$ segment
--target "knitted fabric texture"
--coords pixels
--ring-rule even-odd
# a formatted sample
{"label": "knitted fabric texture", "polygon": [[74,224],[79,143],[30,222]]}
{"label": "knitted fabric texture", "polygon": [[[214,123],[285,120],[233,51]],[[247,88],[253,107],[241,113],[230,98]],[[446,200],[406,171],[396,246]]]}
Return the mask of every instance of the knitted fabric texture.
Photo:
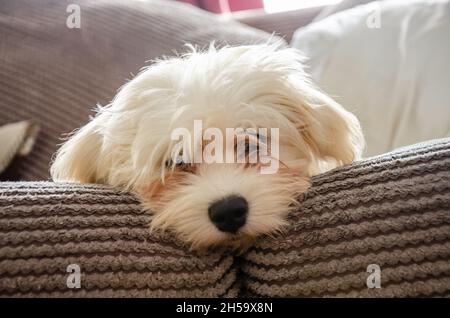
{"label": "knitted fabric texture", "polygon": [[[233,268],[233,257],[216,252],[202,255],[192,252],[170,237],[149,233],[148,226],[151,217],[142,210],[139,203],[134,197],[107,186],[88,184],[59,184],[48,182],[24,182],[12,183],[0,183],[0,296],[51,297],[216,297],[237,296],[237,290],[234,286],[237,271]],[[70,289],[67,285],[67,267],[72,264],[79,265],[81,274],[81,289]]]}
{"label": "knitted fabric texture", "polygon": [[[449,296],[450,290],[450,138],[420,144],[362,161],[315,177],[298,211],[290,216],[290,228],[285,236],[276,240],[262,239],[244,258],[242,269],[246,276],[244,282],[247,295],[278,297],[322,296],[327,297],[378,297]],[[381,268],[381,288],[368,288],[367,283],[370,274],[367,270],[372,263]]]}
{"label": "knitted fabric texture", "polygon": [[[135,197],[108,186],[87,184],[60,184],[48,182],[0,182],[0,296],[49,297],[205,297],[272,296],[280,297],[323,296],[367,297],[450,296],[450,138],[421,144],[369,159],[314,177],[310,188],[302,200],[299,210],[290,215],[290,226],[283,236],[273,239],[263,238],[243,256],[235,257],[223,250],[200,254],[193,252],[168,235],[159,235],[148,231],[149,215],[141,210],[139,203]],[[67,288],[67,267],[70,263],[79,265],[81,272],[81,289]],[[381,288],[368,289],[366,282],[369,275],[367,266],[375,263],[381,268]]]}

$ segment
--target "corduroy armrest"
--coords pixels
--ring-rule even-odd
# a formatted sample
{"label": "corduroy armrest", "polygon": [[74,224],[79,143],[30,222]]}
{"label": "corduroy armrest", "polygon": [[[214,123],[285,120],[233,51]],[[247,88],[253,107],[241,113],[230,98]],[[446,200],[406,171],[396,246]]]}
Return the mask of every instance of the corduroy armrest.
{"label": "corduroy armrest", "polygon": [[[135,197],[107,186],[90,184],[64,184],[48,182],[5,182],[0,184],[0,296],[29,297],[219,297],[236,296],[234,260],[232,256],[215,253],[200,255],[190,251],[169,237],[148,233],[149,215],[143,212]],[[80,289],[67,287],[67,278],[74,278],[66,271],[71,264],[79,265],[81,274]]]}
{"label": "corduroy armrest", "polygon": [[[246,276],[243,282],[248,296],[306,297],[381,297],[450,296],[450,139],[442,139],[415,145],[346,166],[313,178],[311,187],[301,204],[300,210],[290,216],[291,227],[285,236],[276,240],[263,239],[244,256],[242,269]],[[372,288],[378,286],[376,281],[380,277],[380,288]]]}
{"label": "corduroy armrest", "polygon": [[[443,139],[413,146],[337,169],[313,178],[312,186],[306,194],[299,211],[290,216],[290,227],[284,236],[274,239],[263,238],[237,262],[227,253],[214,252],[202,255],[192,252],[169,237],[150,234],[147,226],[151,217],[141,211],[138,201],[134,197],[107,186],[87,184],[57,184],[49,182],[17,183],[0,183],[0,296],[30,296],[105,297],[141,296],[206,297],[237,296],[239,285],[244,296],[450,296],[450,139]],[[372,263],[381,268],[381,288],[369,289],[366,284],[369,274],[366,269]],[[66,284],[70,274],[65,271],[72,264],[79,265],[81,273],[80,289],[70,289]],[[235,264],[240,264],[243,274],[237,282]]]}

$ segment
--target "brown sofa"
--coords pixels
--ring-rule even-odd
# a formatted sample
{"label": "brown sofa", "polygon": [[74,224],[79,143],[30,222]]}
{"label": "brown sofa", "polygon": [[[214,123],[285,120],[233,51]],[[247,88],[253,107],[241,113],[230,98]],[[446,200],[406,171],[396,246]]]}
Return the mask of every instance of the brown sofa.
{"label": "brown sofa", "polygon": [[[206,46],[211,40],[232,44],[252,43],[271,40],[270,34],[232,21],[226,21],[187,5],[172,2],[89,1],[78,1],[81,8],[81,29],[66,28],[66,6],[73,1],[50,0],[7,1],[0,3],[0,92],[0,125],[32,118],[42,128],[30,155],[14,162],[1,176],[0,191],[0,297],[31,297],[55,296],[72,297],[161,297],[312,296],[366,296],[370,297],[447,296],[450,292],[450,139],[435,140],[355,163],[315,177],[298,211],[290,215],[290,225],[284,236],[273,239],[263,237],[247,253],[238,256],[220,249],[204,253],[193,252],[170,235],[150,234],[147,228],[152,216],[142,211],[135,197],[108,186],[88,184],[59,184],[48,181],[48,165],[61,135],[85,123],[96,103],[106,104],[125,80],[131,78],[149,59],[183,50],[184,41]],[[372,263],[381,267],[381,288],[367,288],[368,268]],[[81,276],[80,288],[70,288],[68,267],[79,265]]]}

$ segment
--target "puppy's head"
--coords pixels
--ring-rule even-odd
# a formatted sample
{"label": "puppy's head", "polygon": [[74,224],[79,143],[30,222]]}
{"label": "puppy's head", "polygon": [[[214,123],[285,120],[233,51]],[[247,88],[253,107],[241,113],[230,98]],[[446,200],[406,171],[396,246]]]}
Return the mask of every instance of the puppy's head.
{"label": "puppy's head", "polygon": [[[184,56],[158,61],[146,69],[121,89],[111,104],[99,110],[95,118],[75,133],[59,150],[51,169],[54,180],[105,183],[125,188],[137,192],[148,210],[154,213],[151,228],[158,230],[171,230],[196,249],[221,244],[243,248],[257,236],[274,234],[282,229],[286,216],[308,185],[308,177],[324,169],[351,162],[359,157],[363,146],[361,130],[356,118],[310,84],[302,68],[302,58],[296,50],[265,45],[213,48],[203,52],[192,51]],[[226,161],[225,157],[230,151],[237,150],[229,157],[236,159],[238,155],[238,135],[244,135],[244,148],[248,150],[251,139],[269,150],[265,162],[259,154],[256,161]],[[172,133],[178,129],[189,133],[189,143],[181,143]],[[217,160],[193,160],[196,153],[208,153]],[[263,173],[262,169],[269,164],[277,168],[271,173]],[[239,133],[228,135],[227,129],[241,128]],[[197,122],[202,124],[198,134]],[[259,133],[263,127],[266,133]]]}

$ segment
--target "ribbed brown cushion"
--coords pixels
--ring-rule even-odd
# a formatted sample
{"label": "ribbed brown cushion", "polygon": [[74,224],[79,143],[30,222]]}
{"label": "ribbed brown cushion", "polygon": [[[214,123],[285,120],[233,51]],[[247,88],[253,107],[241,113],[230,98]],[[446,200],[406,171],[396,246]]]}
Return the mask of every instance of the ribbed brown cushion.
{"label": "ribbed brown cushion", "polygon": [[[81,297],[215,297],[237,296],[235,282],[236,272],[233,266],[233,257],[228,254],[212,253],[201,255],[191,252],[169,237],[150,234],[148,230],[149,215],[142,211],[137,200],[132,196],[106,186],[97,185],[57,184],[48,182],[16,183],[0,183],[0,296]],[[69,289],[65,283],[69,275],[66,271],[69,264],[79,264],[81,271],[81,289]]]}
{"label": "ribbed brown cushion", "polygon": [[[246,276],[244,280],[247,295],[287,297],[315,296],[370,297],[450,296],[450,139],[422,144],[377,157],[315,177],[311,188],[303,200],[299,211],[291,215],[290,221],[292,225],[286,236],[275,241],[267,239],[259,241],[256,247],[245,255],[242,268]],[[381,268],[381,289],[367,289],[366,281],[369,275],[366,271],[369,264],[378,264]]]}
{"label": "ribbed brown cushion", "polygon": [[[290,216],[291,227],[284,236],[274,240],[262,239],[236,263],[228,253],[217,252],[201,255],[189,251],[169,237],[161,237],[149,234],[147,227],[149,216],[142,212],[136,199],[107,186],[95,185],[58,184],[47,182],[0,183],[0,296],[212,296],[236,296],[240,285],[244,286],[240,293],[247,296],[450,296],[450,138],[414,146],[347,166],[313,178],[313,184],[303,200],[299,211]],[[80,265],[82,274],[81,290],[69,290],[66,285],[66,266],[73,263]],[[378,264],[381,268],[381,289],[368,289],[366,285],[368,264]],[[243,274],[236,279],[236,267],[238,263]]]}
{"label": "ribbed brown cushion", "polygon": [[[106,105],[114,96],[117,89],[136,74],[142,66],[149,65],[146,61],[165,55],[174,55],[175,51],[184,52],[186,42],[204,46],[214,39],[217,43],[244,44],[269,41],[270,34],[236,23],[221,21],[218,17],[189,5],[174,1],[88,0],[0,0],[0,125],[30,119],[41,125],[41,130],[32,153],[26,158],[19,160],[2,176],[2,180],[46,180],[49,176],[48,169],[51,156],[56,150],[62,134],[70,132],[87,122],[96,104]],[[66,27],[66,20],[69,15],[66,11],[67,6],[73,3],[79,4],[81,9],[81,29],[70,29]]]}

